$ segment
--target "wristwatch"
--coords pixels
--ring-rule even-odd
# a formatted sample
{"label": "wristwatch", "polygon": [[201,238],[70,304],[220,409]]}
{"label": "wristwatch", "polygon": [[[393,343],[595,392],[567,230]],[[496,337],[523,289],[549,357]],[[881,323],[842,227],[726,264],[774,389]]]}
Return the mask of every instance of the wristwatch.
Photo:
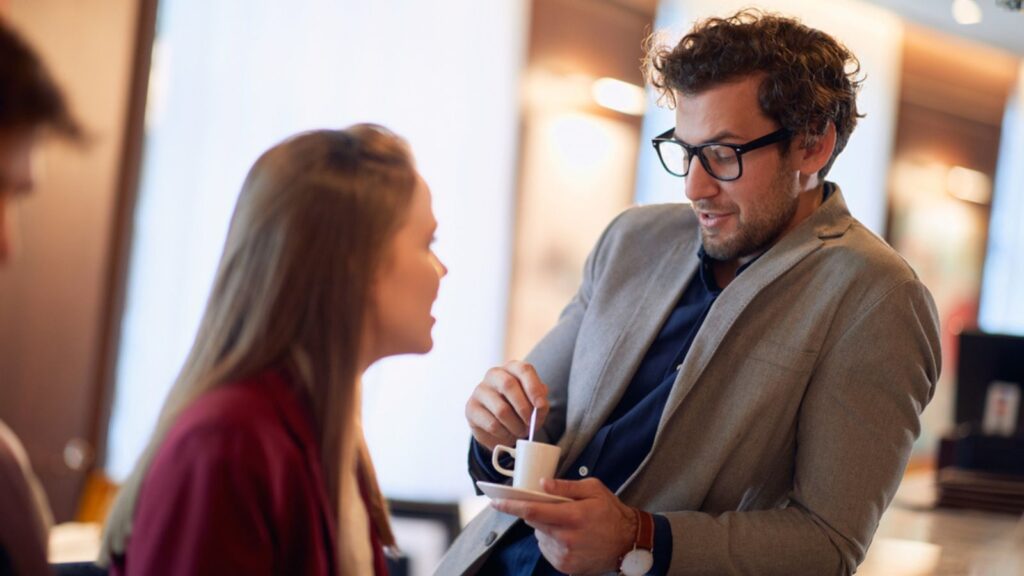
{"label": "wristwatch", "polygon": [[619,572],[624,576],[644,576],[650,571],[654,563],[653,549],[654,541],[654,518],[650,513],[634,508],[637,522],[637,530],[632,551],[628,552],[621,558]]}

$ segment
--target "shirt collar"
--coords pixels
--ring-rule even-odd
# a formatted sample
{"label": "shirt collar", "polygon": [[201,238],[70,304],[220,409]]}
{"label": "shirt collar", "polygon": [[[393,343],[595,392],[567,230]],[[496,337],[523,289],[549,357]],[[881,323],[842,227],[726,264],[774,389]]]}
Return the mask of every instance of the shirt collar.
{"label": "shirt collar", "polygon": [[822,202],[823,203],[828,200],[828,199],[835,190],[835,184],[831,182],[827,181],[823,183]]}
{"label": "shirt collar", "polygon": [[[698,257],[700,261],[699,271],[701,280],[705,287],[709,292],[717,294],[722,291],[715,279],[712,266],[716,259],[710,256],[705,250],[702,243],[697,252]],[[736,275],[737,277],[758,259],[765,252],[761,252],[737,268]]]}

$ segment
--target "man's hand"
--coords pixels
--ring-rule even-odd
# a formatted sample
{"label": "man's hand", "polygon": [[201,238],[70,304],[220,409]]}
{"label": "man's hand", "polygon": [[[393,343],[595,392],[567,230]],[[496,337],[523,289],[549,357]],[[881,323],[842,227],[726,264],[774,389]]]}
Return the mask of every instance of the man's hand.
{"label": "man's hand", "polygon": [[518,361],[510,361],[503,366],[490,369],[480,384],[475,388],[466,405],[465,414],[473,435],[478,442],[489,450],[500,444],[514,446],[516,439],[528,436],[529,421],[534,407],[538,410],[536,426],[540,428],[549,410],[547,386],[541,381],[532,365]]}
{"label": "man's hand", "polygon": [[499,499],[492,501],[492,506],[499,511],[519,517],[535,529],[541,553],[560,572],[575,574],[601,573],[618,570],[620,557],[632,549],[637,529],[637,521],[633,510],[624,504],[597,479],[592,478],[576,481],[543,479],[542,486],[546,492],[575,499],[570,503],[543,503],[519,500]]}

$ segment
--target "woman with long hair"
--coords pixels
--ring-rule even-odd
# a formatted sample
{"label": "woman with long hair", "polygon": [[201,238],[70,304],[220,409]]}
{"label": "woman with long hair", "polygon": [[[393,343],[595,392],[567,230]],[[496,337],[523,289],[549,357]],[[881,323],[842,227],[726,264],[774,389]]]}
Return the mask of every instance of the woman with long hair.
{"label": "woman with long hair", "polygon": [[300,134],[270,149],[252,166],[239,196],[212,291],[192,349],[164,405],[153,436],[120,492],[108,520],[100,559],[116,574],[386,574],[383,549],[396,544],[359,421],[361,374],[376,360],[394,354],[427,352],[433,346],[431,307],[446,269],[431,249],[435,227],[428,187],[417,172],[406,142],[382,127],[363,124],[339,131],[323,130]]}

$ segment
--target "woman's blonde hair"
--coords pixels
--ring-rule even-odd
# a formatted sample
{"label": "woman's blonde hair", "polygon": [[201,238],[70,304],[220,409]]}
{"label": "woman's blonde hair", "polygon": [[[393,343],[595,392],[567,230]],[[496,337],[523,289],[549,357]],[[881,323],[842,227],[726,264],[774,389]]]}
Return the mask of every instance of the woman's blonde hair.
{"label": "woman's blonde hair", "polygon": [[[418,178],[410,151],[404,140],[378,125],[359,124],[343,130],[318,130],[297,135],[271,148],[257,160],[245,180],[236,205],[212,291],[193,346],[167,398],[150,441],[120,491],[108,519],[100,559],[104,563],[125,550],[141,485],[162,441],[180,413],[207,390],[281,366],[308,390],[321,447],[321,461],[334,512],[340,511],[340,493],[359,494],[346,482],[361,482],[369,497],[368,514],[385,547],[395,545],[383,500],[358,425],[358,359],[372,282],[389,240],[405,218]],[[339,566],[350,565],[344,540],[347,529],[339,528]]]}

